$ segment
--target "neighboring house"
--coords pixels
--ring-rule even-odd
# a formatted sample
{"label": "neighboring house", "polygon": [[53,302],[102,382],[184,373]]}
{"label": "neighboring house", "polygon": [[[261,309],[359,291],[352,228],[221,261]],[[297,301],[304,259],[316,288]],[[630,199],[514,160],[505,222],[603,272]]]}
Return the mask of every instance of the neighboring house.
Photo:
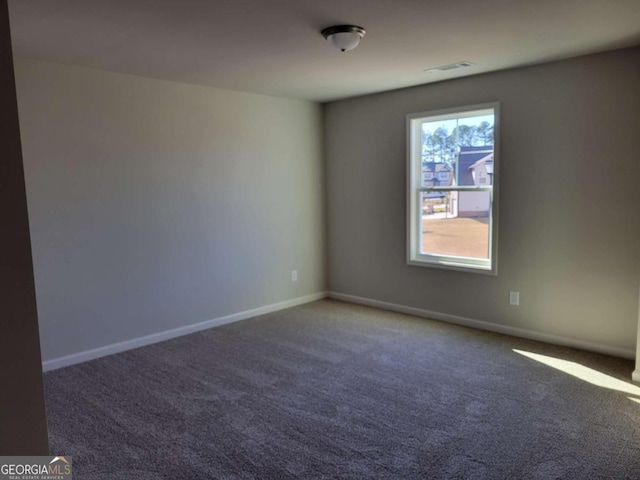
{"label": "neighboring house", "polygon": [[450,186],[452,183],[452,177],[453,169],[449,164],[442,162],[422,162],[422,185],[426,187],[441,186]]}
{"label": "neighboring house", "polygon": [[[488,146],[476,147],[467,146],[461,147],[456,164],[457,168],[455,172],[454,184],[461,186],[486,185],[491,185],[493,178],[493,146]],[[457,205],[457,216],[462,217],[485,217],[489,215],[490,205],[490,192],[458,192]]]}
{"label": "neighboring house", "polygon": [[473,164],[468,168],[471,170],[473,179],[475,185],[491,185],[493,182],[493,153],[490,153]]}
{"label": "neighboring house", "polygon": [[[453,169],[449,164],[442,162],[422,162],[422,185],[426,187],[443,186],[451,186],[453,179]],[[440,199],[446,196],[441,192],[430,192],[424,194],[423,198],[428,199]]]}

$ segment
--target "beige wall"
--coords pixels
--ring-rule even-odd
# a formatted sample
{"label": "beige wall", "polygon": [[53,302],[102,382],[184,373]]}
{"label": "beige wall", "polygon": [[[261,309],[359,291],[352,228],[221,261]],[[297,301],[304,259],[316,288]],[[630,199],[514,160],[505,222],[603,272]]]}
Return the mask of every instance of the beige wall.
{"label": "beige wall", "polygon": [[[638,307],[640,218],[632,209],[639,204],[637,138],[640,97],[636,84],[640,71],[640,49],[629,49],[567,61],[473,77],[332,103],[325,105],[326,194],[323,181],[322,108],[312,103],[226,91],[25,60],[15,63],[34,254],[43,355],[47,360],[323,291],[327,262],[331,291],[574,339],[628,351],[634,349]],[[405,115],[409,113],[500,100],[503,124],[498,278],[405,265]],[[521,291],[521,307],[508,307],[508,290]],[[328,232],[323,225],[325,199],[328,204]],[[289,281],[292,269],[299,270],[299,283]]]}
{"label": "beige wall", "polygon": [[[44,361],[325,291],[322,122],[319,104],[213,89],[21,59],[15,63],[38,304]],[[292,269],[298,270],[299,281],[291,282]]]}
{"label": "beige wall", "polygon": [[[640,130],[640,49],[635,48],[543,65],[449,81],[326,104],[325,113],[328,207],[329,290],[337,292],[581,341],[633,353],[638,319],[638,286],[640,282],[640,187],[640,152],[638,137]],[[482,103],[501,102],[501,173],[497,277],[409,266],[405,264],[405,114]],[[508,306],[508,290],[520,290],[520,308]]]}
{"label": "beige wall", "polygon": [[48,445],[38,327],[24,177],[11,51],[7,5],[5,0],[0,0],[0,118],[0,217],[2,221],[2,232],[0,236],[0,455],[48,455]]}

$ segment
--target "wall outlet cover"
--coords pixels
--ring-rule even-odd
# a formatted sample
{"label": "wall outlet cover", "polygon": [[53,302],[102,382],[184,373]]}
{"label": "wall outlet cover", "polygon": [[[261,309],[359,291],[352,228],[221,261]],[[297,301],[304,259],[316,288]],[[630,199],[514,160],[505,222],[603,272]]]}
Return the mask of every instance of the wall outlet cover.
{"label": "wall outlet cover", "polygon": [[513,306],[519,306],[519,292],[517,291],[510,291],[509,294],[509,304]]}

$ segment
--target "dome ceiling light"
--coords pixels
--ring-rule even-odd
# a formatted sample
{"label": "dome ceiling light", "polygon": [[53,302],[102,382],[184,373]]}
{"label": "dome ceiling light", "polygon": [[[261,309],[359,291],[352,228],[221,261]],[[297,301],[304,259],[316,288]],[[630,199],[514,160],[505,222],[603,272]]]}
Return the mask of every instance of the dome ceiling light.
{"label": "dome ceiling light", "polygon": [[366,33],[364,28],[352,25],[339,25],[326,28],[321,31],[321,33],[331,44],[342,52],[345,52],[353,49],[357,47],[361,39]]}

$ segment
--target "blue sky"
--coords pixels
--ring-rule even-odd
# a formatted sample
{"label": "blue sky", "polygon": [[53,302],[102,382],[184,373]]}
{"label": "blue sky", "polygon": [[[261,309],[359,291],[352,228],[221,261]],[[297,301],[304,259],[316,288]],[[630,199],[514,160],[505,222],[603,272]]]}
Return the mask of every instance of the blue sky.
{"label": "blue sky", "polygon": [[482,116],[467,117],[460,119],[453,119],[436,121],[423,123],[422,126],[423,131],[427,133],[432,133],[439,128],[441,127],[445,127],[450,134],[459,123],[461,125],[478,126],[481,122],[486,121],[493,125],[494,123],[494,115],[480,115]]}

